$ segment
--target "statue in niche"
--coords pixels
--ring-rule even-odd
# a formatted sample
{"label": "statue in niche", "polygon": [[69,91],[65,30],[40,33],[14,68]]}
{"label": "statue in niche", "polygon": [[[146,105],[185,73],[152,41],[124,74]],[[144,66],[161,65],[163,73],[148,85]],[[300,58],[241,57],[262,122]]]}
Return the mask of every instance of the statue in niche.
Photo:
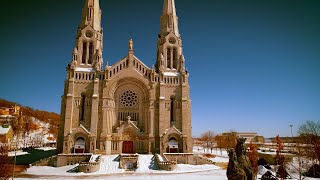
{"label": "statue in niche", "polygon": [[75,67],[77,67],[77,61],[75,60],[72,61],[72,65],[73,69]]}
{"label": "statue in niche", "polygon": [[129,116],[127,116],[127,122],[129,123],[131,121],[131,117]]}
{"label": "statue in niche", "polygon": [[246,147],[245,143],[246,139],[244,138],[241,138],[237,139],[237,144],[234,151],[234,149],[232,149],[228,150],[229,160],[228,168],[227,170],[227,174],[228,180],[254,180],[255,176],[253,170],[250,160],[247,156],[246,153]]}

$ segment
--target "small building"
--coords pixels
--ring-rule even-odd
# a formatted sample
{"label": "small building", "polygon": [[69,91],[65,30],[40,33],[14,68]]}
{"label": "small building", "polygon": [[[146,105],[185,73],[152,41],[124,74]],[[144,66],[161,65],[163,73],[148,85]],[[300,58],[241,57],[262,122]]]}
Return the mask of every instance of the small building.
{"label": "small building", "polygon": [[4,125],[5,124],[10,124],[11,121],[16,119],[18,117],[11,115],[0,115],[0,126]]}
{"label": "small building", "polygon": [[15,105],[10,108],[11,107],[0,107],[0,115],[19,115],[21,108],[20,106]]}
{"label": "small building", "polygon": [[263,136],[259,136],[258,133],[254,132],[226,132],[227,133],[222,133],[222,136],[228,136],[232,134],[233,133],[238,137],[241,138],[246,138],[246,142],[244,142],[248,144],[251,143],[261,143],[261,145],[265,141]]}
{"label": "small building", "polygon": [[5,125],[1,125],[0,128],[0,143],[8,143],[12,141],[13,137],[13,131],[11,126],[7,124],[3,124]]}

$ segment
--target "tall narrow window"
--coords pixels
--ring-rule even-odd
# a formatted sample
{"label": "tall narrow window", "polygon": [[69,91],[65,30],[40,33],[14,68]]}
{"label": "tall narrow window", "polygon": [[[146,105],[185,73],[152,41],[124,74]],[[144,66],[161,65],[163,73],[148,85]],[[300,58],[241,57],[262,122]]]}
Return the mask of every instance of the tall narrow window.
{"label": "tall narrow window", "polygon": [[174,120],[174,98],[169,99],[171,100],[170,109],[170,122],[173,122]]}
{"label": "tall narrow window", "polygon": [[85,64],[86,63],[87,49],[87,44],[85,41],[83,44],[82,60],[82,63]]}
{"label": "tall narrow window", "polygon": [[92,17],[92,6],[91,8],[90,6],[89,11],[88,21],[90,21]]}
{"label": "tall narrow window", "polygon": [[175,47],[173,50],[173,68],[176,69],[177,69],[177,50]]}
{"label": "tall narrow window", "polygon": [[93,47],[93,43],[90,43],[89,48],[89,57],[88,64],[92,64],[93,60],[93,54],[94,50]]}
{"label": "tall narrow window", "polygon": [[81,103],[80,116],[80,121],[84,121],[84,117],[85,105],[85,95],[82,95],[81,99]]}
{"label": "tall narrow window", "polygon": [[169,48],[167,48],[167,68],[171,68],[171,49]]}

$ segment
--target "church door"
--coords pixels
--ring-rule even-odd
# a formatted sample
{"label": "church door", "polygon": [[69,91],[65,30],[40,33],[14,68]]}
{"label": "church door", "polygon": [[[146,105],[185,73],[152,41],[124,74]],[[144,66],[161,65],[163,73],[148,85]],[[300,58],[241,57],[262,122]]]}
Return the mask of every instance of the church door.
{"label": "church door", "polygon": [[81,137],[77,139],[75,143],[74,149],[74,153],[84,153],[85,151],[85,142],[84,138]]}
{"label": "church door", "polygon": [[133,142],[131,141],[124,141],[123,144],[122,150],[123,148],[122,153],[133,153]]}

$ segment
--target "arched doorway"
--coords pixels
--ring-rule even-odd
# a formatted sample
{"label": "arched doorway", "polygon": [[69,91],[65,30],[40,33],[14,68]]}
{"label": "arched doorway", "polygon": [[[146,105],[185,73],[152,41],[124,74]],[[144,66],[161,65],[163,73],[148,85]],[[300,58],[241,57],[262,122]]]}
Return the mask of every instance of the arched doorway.
{"label": "arched doorway", "polygon": [[178,144],[179,144],[176,138],[173,137],[169,139],[167,152],[170,153],[177,153],[179,152],[179,148]]}
{"label": "arched doorway", "polygon": [[124,141],[123,144],[122,149],[122,153],[130,153],[128,154],[133,153],[133,141]]}
{"label": "arched doorway", "polygon": [[83,137],[79,137],[78,139],[77,137],[74,147],[74,153],[84,153],[85,151],[85,145],[86,143],[84,138]]}

